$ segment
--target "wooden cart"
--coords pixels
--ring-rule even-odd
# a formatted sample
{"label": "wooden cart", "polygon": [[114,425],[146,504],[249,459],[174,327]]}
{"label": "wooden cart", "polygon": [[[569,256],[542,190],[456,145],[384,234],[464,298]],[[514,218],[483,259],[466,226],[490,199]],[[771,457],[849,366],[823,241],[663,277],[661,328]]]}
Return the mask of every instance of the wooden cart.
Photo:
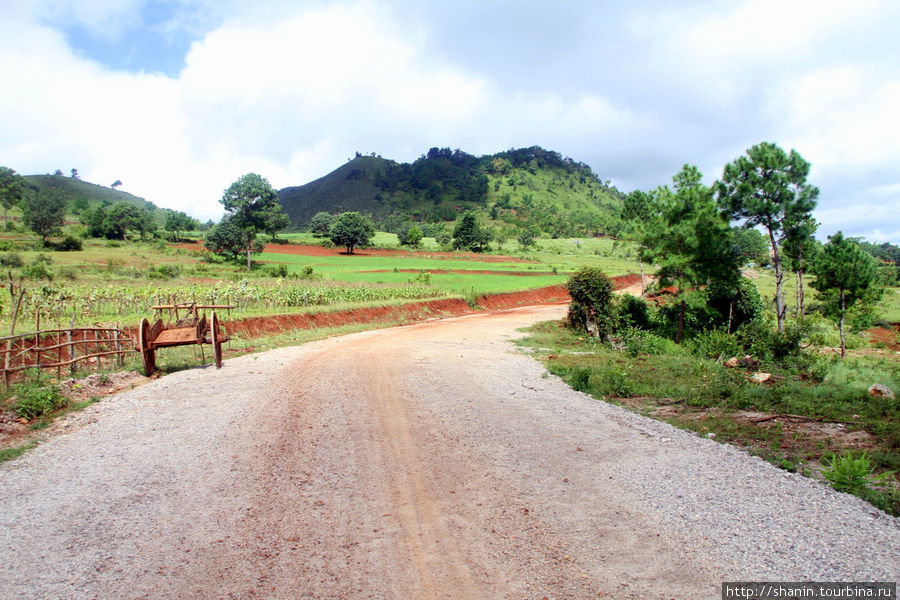
{"label": "wooden cart", "polygon": [[[145,317],[140,324],[138,334],[138,349],[142,356],[144,369],[148,377],[156,371],[155,354],[157,349],[161,348],[188,345],[199,345],[203,356],[202,344],[212,344],[216,368],[222,368],[222,344],[230,338],[221,326],[214,310],[207,321],[205,309],[229,309],[234,306],[222,305],[202,305],[194,303],[182,303],[180,304],[162,305],[151,307],[158,311],[169,310],[175,321],[174,325],[164,325],[160,317],[151,325]],[[181,311],[185,311],[185,317],[180,316]]]}

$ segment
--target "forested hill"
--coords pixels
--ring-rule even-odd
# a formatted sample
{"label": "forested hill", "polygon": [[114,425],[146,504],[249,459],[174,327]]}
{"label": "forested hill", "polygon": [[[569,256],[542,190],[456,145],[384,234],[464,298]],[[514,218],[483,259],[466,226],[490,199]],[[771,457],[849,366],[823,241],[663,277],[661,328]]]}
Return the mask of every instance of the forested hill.
{"label": "forested hill", "polygon": [[456,150],[433,148],[412,163],[400,163],[377,156],[360,154],[328,175],[302,186],[285,188],[279,191],[280,201],[294,228],[304,228],[316,213],[355,211],[366,213],[380,224],[403,218],[426,224],[454,220],[465,210],[481,211],[500,226],[519,227],[534,225],[546,234],[555,236],[613,234],[620,228],[620,211],[624,195],[606,182],[601,181],[587,165],[536,146],[478,157]]}

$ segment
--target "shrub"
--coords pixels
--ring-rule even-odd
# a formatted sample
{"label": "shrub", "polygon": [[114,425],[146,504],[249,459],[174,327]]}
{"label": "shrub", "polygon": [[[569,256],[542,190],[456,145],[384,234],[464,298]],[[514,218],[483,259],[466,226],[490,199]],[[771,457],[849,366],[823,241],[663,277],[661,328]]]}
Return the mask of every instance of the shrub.
{"label": "shrub", "polygon": [[717,359],[726,358],[743,354],[743,349],[738,339],[734,336],[718,329],[714,329],[700,333],[688,340],[685,344],[686,349],[692,354],[702,358]]}
{"label": "shrub", "polygon": [[836,490],[862,496],[864,491],[872,485],[883,481],[892,473],[885,473],[877,477],[873,475],[873,469],[869,456],[865,453],[859,456],[855,457],[848,451],[839,456],[836,455],[826,462],[826,466],[820,471]]}
{"label": "shrub", "polygon": [[621,365],[613,365],[601,371],[598,377],[599,381],[597,392],[605,396],[626,397],[633,395],[633,383],[629,367]]}
{"label": "shrub", "polygon": [[618,325],[622,328],[631,328],[645,330],[649,330],[653,328],[654,322],[653,315],[649,306],[643,299],[626,294],[617,298],[617,312],[619,321]]}
{"label": "shrub", "polygon": [[155,269],[151,269],[147,274],[148,278],[155,279],[169,279],[177,277],[180,273],[180,269],[178,265],[170,264],[166,264],[160,266]]}
{"label": "shrub", "polygon": [[56,250],[61,251],[81,251],[83,247],[82,239],[78,237],[70,235],[67,235],[63,240],[56,245]]}
{"label": "shrub", "polygon": [[27,380],[12,387],[15,398],[12,408],[18,416],[28,419],[36,418],[65,406],[67,401],[57,386],[49,384],[45,376],[39,372],[27,374]]}
{"label": "shrub", "polygon": [[288,275],[288,270],[287,265],[281,263],[281,264],[269,266],[266,270],[266,274],[272,277],[279,278],[286,278]]}
{"label": "shrub", "polygon": [[736,289],[730,289],[717,280],[713,281],[706,290],[707,304],[719,314],[714,326],[727,328],[729,332],[735,331],[742,325],[759,320],[764,312],[764,304],[757,288],[749,279],[742,277],[739,281]]}
{"label": "shrub", "polygon": [[11,268],[17,268],[22,267],[24,263],[20,255],[17,253],[12,252],[6,254],[0,255],[0,266]]}
{"label": "shrub", "polygon": [[574,390],[586,393],[590,393],[591,389],[590,379],[591,375],[591,368],[576,368],[571,375],[570,382],[571,386]]}
{"label": "shrub", "polygon": [[659,336],[647,331],[632,328],[627,330],[621,338],[621,342],[629,356],[635,357],[640,354],[655,355],[678,355],[682,353],[681,348],[671,340]]}
{"label": "shrub", "polygon": [[572,299],[569,307],[568,320],[571,327],[583,330],[592,335],[604,338],[614,331],[616,320],[612,292],[613,288],[612,283],[606,275],[599,269],[592,267],[583,267],[570,277],[566,285]]}

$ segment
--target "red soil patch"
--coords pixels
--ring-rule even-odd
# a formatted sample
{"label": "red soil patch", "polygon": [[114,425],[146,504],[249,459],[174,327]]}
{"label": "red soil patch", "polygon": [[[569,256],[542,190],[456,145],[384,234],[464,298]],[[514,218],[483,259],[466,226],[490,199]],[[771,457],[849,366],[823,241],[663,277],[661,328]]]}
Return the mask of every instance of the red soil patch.
{"label": "red soil patch", "polygon": [[870,329],[865,332],[872,343],[883,343],[891,350],[896,351],[900,351],[900,323],[891,323],[891,328],[879,327]]}
{"label": "red soil patch", "polygon": [[[467,260],[492,263],[499,262],[533,263],[537,262],[510,256],[473,253],[429,251],[413,251],[371,248],[373,249],[356,250],[352,256],[403,257],[407,258],[414,257],[447,260]],[[316,245],[266,244],[263,251],[269,253],[299,255],[315,257],[348,256],[342,248],[326,248]],[[185,242],[169,245],[175,248],[196,251],[202,251],[206,249],[202,244]]]}
{"label": "red soil patch", "polygon": [[[424,269],[420,270],[430,273],[441,274],[453,273],[458,274],[479,274],[490,275],[513,276],[531,276],[554,275],[554,272],[520,271],[492,270],[476,270],[454,269]],[[387,269],[360,271],[360,273],[384,273],[389,272],[412,273],[419,273],[420,269],[399,269],[395,271]]]}

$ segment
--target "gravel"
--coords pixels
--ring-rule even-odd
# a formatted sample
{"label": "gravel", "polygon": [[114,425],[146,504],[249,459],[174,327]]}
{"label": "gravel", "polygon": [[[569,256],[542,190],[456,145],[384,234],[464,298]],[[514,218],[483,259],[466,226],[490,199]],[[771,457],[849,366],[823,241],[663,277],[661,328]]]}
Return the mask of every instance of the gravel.
{"label": "gravel", "polygon": [[64,420],[50,439],[18,460],[0,465],[0,589],[4,598],[472,598],[718,597],[721,580],[896,581],[900,564],[900,522],[857,499],[723,445],[574,392],[509,343],[521,326],[561,314],[557,306],[481,315],[354,335],[227,360],[223,369],[203,368],[180,372],[106,399]]}

